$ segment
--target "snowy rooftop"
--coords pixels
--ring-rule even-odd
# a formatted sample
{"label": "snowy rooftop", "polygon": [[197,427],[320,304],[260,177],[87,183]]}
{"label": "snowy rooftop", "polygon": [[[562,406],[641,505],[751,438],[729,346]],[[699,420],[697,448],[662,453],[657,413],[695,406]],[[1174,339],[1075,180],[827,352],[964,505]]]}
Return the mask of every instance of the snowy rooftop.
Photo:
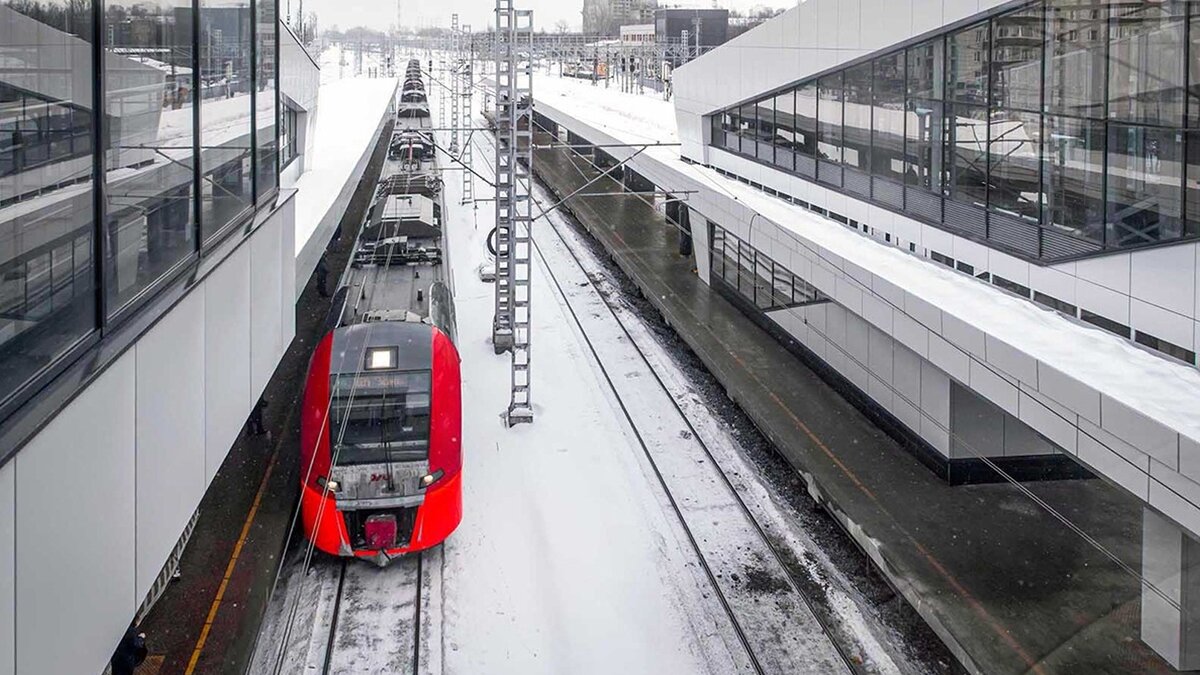
{"label": "snowy rooftop", "polygon": [[335,203],[362,158],[374,145],[380,124],[395,93],[397,81],[391,78],[377,79],[355,78],[322,83],[319,90],[313,154],[306,166],[306,170],[291,187],[297,188],[295,238],[296,254],[300,253]]}
{"label": "snowy rooftop", "polygon": [[[1002,292],[989,285],[862,236],[830,220],[741,183],[725,179],[711,169],[681,161],[677,146],[650,147],[644,153],[675,171],[726,194],[803,239],[849,261],[883,279],[1088,386],[1193,439],[1200,439],[1200,415],[1195,414],[1200,395],[1200,371],[1150,354],[1127,341],[1074,322],[1058,314]],[[644,95],[622,93],[616,88],[579,80],[538,75],[534,89],[536,98],[625,143],[674,143],[678,141],[674,104],[648,91]]]}

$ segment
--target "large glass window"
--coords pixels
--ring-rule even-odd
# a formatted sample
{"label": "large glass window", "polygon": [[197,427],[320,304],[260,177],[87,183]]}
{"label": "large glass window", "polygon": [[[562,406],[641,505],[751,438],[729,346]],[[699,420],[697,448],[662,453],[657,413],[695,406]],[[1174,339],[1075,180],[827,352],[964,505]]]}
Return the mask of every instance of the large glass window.
{"label": "large glass window", "polygon": [[798,87],[796,93],[797,129],[800,137],[798,150],[803,154],[809,156],[816,156],[818,144],[817,122],[818,90],[817,82],[813,81]]}
{"label": "large glass window", "polygon": [[1192,12],[1193,18],[1189,26],[1190,46],[1189,72],[1188,119],[1188,127],[1200,128],[1200,8],[1193,7]]}
{"label": "large glass window", "polygon": [[777,95],[774,102],[775,115],[774,132],[772,141],[776,148],[775,164],[789,170],[794,168],[794,152],[799,146],[797,132],[795,98],[794,90],[788,90]]}
{"label": "large glass window", "polygon": [[846,70],[845,79],[843,149],[843,161],[846,166],[865,172],[869,170],[871,149],[872,63],[866,62]]}
{"label": "large glass window", "polygon": [[1042,57],[1044,37],[1042,8],[1039,4],[1000,16],[993,20],[990,66],[991,106],[995,109],[1037,112],[1041,110],[1042,80]]}
{"label": "large glass window", "polygon": [[1049,111],[1065,115],[1099,118],[1104,116],[1106,95],[1105,64],[1107,29],[1108,0],[1047,0],[1046,5],[1046,24],[1048,28],[1046,105]]}
{"label": "large glass window", "polygon": [[905,117],[905,79],[904,52],[897,52],[874,61],[872,120],[871,165],[872,173],[902,182],[905,170],[904,151]]}
{"label": "large glass window", "polygon": [[1121,247],[1177,239],[1187,234],[1181,215],[1183,152],[1183,135],[1181,131],[1150,127],[1109,124],[1108,140],[1107,223],[1106,246]]}
{"label": "large glass window", "polygon": [[[1195,168],[1200,118],[1200,4],[1192,0],[1143,2],[1046,0],[1033,2],[919,43],[802,83],[773,99],[769,125],[777,150],[775,165],[973,237],[985,238],[1022,254],[1061,257],[1200,236],[1200,179]],[[865,178],[859,171],[906,184],[903,191],[884,181]],[[761,149],[757,143],[740,151],[754,157]]]}
{"label": "large glass window", "polygon": [[819,85],[819,107],[818,158],[829,162],[838,163],[842,161],[843,132],[842,128],[843,110],[843,81],[842,72],[820,78]]}
{"label": "large glass window", "polygon": [[989,206],[997,211],[1036,222],[1040,219],[1041,189],[1040,171],[1042,54],[1044,33],[1041,5],[1036,5],[995,18],[993,22],[990,67],[991,96],[989,122]]}
{"label": "large glass window", "polygon": [[772,140],[774,133],[774,123],[775,113],[773,108],[774,102],[773,96],[756,102],[756,125],[754,131],[754,136],[757,158],[772,163],[774,159]]}
{"label": "large glass window", "polygon": [[1187,220],[1187,232],[1192,233],[1200,233],[1200,131],[1193,131],[1188,133],[1187,146],[1187,154],[1185,203],[1185,212]]}
{"label": "large glass window", "polygon": [[988,89],[988,24],[985,22],[948,35],[947,42],[946,78],[948,87],[947,99],[955,103],[979,105],[986,105]]}
{"label": "large glass window", "polygon": [[105,4],[106,61],[106,110],[108,144],[105,161],[107,172],[105,225],[107,241],[106,291],[109,314],[115,313],[182,261],[197,253],[193,193],[194,94],[191,3],[184,0],[111,0]]}
{"label": "large glass window", "polygon": [[1109,58],[1109,115],[1111,119],[1138,123],[1177,126],[1182,124],[1184,108],[1183,94],[1185,65],[1184,18],[1184,3],[1168,1],[1114,4],[1111,8]]}
{"label": "large glass window", "polygon": [[908,185],[922,188],[936,193],[941,191],[943,150],[942,145],[944,129],[943,40],[938,38],[907,49],[906,62],[907,77],[906,116],[905,180]]}
{"label": "large glass window", "polygon": [[1097,243],[1103,243],[1104,197],[1103,192],[1104,178],[1105,131],[1102,122],[1050,115],[1045,117],[1044,142],[1044,168],[1043,185],[1046,201],[1042,216],[1043,225],[1059,231]]}
{"label": "large glass window", "polygon": [[256,195],[266,195],[278,186],[277,164],[278,158],[278,143],[276,137],[277,120],[276,79],[277,62],[276,55],[276,6],[274,0],[259,0],[256,4],[255,102],[257,187]]}
{"label": "large glass window", "polygon": [[946,131],[947,138],[945,143],[947,175],[945,186],[947,195],[956,201],[984,207],[986,200],[987,128],[988,124],[986,109],[977,106],[952,104],[947,106],[949,119]]}
{"label": "large glass window", "polygon": [[0,0],[0,87],[0,402],[5,399],[95,329],[93,166],[91,155],[92,48],[93,28],[90,4],[55,0],[36,3]]}
{"label": "large glass window", "polygon": [[1039,207],[1041,200],[1040,156],[1041,130],[1041,116],[1035,113],[1011,111],[994,111],[991,122],[989,148],[989,206],[995,210],[1034,221],[1039,220]]}
{"label": "large glass window", "polygon": [[201,186],[201,225],[205,242],[210,240],[243,214],[252,205],[251,166],[251,36],[254,23],[248,0],[200,0],[201,129],[200,136],[202,177]]}

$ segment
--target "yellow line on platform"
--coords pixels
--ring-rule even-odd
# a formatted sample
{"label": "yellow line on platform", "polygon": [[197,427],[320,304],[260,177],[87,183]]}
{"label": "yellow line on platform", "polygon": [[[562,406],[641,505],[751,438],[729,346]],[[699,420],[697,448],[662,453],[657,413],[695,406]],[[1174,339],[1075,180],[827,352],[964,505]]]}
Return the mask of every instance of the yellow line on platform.
{"label": "yellow line on platform", "polygon": [[279,448],[285,434],[283,433],[290,425],[292,416],[289,414],[287,425],[281,431],[279,440],[275,445],[272,455],[245,520],[231,557],[226,567],[223,578],[209,611],[206,620],[185,671],[185,675],[193,675],[223,599],[232,574],[259,508],[269,480],[279,455]]}

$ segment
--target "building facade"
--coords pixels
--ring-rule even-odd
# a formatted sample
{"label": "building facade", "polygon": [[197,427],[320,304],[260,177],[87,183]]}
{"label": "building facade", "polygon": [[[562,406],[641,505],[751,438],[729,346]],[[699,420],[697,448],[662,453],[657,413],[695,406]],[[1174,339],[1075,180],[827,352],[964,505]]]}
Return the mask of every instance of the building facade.
{"label": "building facade", "polygon": [[[1023,470],[1035,465],[1043,477],[1067,478],[1079,467],[1136,499],[1141,511],[1132,542],[1096,544],[1141,584],[1141,640],[1177,669],[1200,668],[1200,654],[1188,637],[1200,624],[1200,578],[1187,558],[1200,550],[1200,375],[1196,355],[1200,342],[1200,107],[1200,6],[1190,2],[1018,2],[931,0],[810,0],[675,71],[676,114],[683,158],[752,188],[767,199],[750,204],[700,184],[692,206],[709,224],[696,232],[701,277],[757,310],[770,325],[843,380],[865,404],[906,437],[926,465],[948,478],[982,464],[992,476],[1016,485],[1038,479]],[[1075,531],[1097,543],[1113,533],[1080,529],[1064,509],[1057,512]]]}
{"label": "building facade", "polygon": [[48,0],[0,0],[0,357],[0,673],[100,673],[160,573],[295,332],[294,192],[280,189],[280,171],[304,151],[295,115],[315,112],[315,63],[286,58],[293,84],[310,81],[311,97],[281,90],[280,26],[276,0]]}
{"label": "building facade", "polygon": [[628,25],[649,23],[653,21],[653,11],[658,5],[657,0],[585,0],[581,11],[582,21],[582,31],[584,35],[618,37],[621,26]]}

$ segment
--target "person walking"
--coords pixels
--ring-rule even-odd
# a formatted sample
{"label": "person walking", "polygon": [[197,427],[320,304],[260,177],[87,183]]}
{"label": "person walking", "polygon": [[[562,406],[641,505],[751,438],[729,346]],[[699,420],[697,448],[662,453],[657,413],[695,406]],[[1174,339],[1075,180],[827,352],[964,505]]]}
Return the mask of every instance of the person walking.
{"label": "person walking", "polygon": [[263,411],[268,406],[264,396],[260,398],[253,408],[248,421],[248,431],[255,436],[261,436],[267,433],[263,420]]}
{"label": "person walking", "polygon": [[135,625],[131,624],[118,646],[111,660],[111,669],[112,675],[134,675],[136,668],[144,662],[148,654],[144,632],[139,634]]}
{"label": "person walking", "polygon": [[330,297],[326,287],[327,285],[328,271],[326,258],[326,254],[322,254],[321,258],[318,261],[316,268],[316,281],[317,291],[320,297],[325,298]]}

